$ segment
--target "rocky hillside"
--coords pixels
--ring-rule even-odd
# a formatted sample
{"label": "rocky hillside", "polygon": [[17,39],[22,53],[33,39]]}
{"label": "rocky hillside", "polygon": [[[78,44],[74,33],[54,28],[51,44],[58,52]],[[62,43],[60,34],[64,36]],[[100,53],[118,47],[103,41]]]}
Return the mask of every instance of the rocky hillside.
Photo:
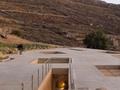
{"label": "rocky hillside", "polygon": [[61,45],[77,46],[81,46],[81,41],[84,37],[84,35],[90,32],[98,30],[101,30],[107,34],[111,35],[109,36],[115,35],[116,37],[120,35],[120,5],[108,4],[99,0],[0,0],[0,30],[1,32],[5,31],[9,33],[9,31],[14,30],[18,30],[22,32],[22,36],[21,37],[32,41],[39,42],[49,43]]}

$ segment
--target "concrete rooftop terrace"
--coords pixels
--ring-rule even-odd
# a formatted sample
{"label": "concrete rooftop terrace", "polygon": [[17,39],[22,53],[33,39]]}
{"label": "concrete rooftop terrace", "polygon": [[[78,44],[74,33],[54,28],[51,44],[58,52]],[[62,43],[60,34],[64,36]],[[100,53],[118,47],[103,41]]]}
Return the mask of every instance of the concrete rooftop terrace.
{"label": "concrete rooftop terrace", "polygon": [[[103,87],[107,89],[108,90],[120,90],[120,77],[106,76],[105,76],[95,67],[98,65],[120,65],[120,58],[113,57],[113,55],[117,55],[115,54],[104,53],[107,51],[89,49],[81,48],[58,48],[56,49],[42,50],[28,51],[23,53],[23,55],[9,55],[10,58],[2,62],[0,62],[0,90],[32,90],[37,90],[42,81],[42,66],[39,64],[31,64],[32,61],[38,58],[71,58],[72,60],[73,79],[74,79],[75,90],[82,90],[79,88],[90,88],[90,90],[94,90],[97,88]],[[66,64],[55,64],[51,66],[54,68],[66,68],[70,67]],[[49,52],[52,51],[63,52],[64,54],[54,54],[42,53],[45,52]],[[32,89],[31,88],[31,82],[34,83],[34,86],[32,86]],[[38,78],[38,70],[39,72],[40,77]],[[32,82],[31,81],[31,76],[33,80]],[[37,78],[38,79],[40,80],[38,82]],[[24,87],[23,85],[24,82]],[[11,61],[10,59],[11,57]]]}

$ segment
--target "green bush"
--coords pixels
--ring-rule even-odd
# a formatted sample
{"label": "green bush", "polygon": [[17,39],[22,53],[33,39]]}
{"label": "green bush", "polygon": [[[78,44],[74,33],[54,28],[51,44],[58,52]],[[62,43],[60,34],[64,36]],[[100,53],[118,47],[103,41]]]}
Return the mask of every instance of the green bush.
{"label": "green bush", "polygon": [[22,37],[22,35],[21,31],[17,30],[13,30],[11,34],[13,34],[20,37],[21,35]]}
{"label": "green bush", "polygon": [[103,32],[99,31],[98,31],[91,33],[85,36],[85,39],[83,40],[84,44],[88,47],[86,48],[100,49],[107,49],[108,47],[108,40],[106,36],[105,36]]}

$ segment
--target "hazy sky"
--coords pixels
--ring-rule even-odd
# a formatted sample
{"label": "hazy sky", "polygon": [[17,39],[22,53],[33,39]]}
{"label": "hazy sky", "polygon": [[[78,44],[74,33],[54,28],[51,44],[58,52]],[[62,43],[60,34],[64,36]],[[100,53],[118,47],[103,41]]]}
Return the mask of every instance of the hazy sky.
{"label": "hazy sky", "polygon": [[108,2],[109,3],[120,4],[120,0],[102,0]]}

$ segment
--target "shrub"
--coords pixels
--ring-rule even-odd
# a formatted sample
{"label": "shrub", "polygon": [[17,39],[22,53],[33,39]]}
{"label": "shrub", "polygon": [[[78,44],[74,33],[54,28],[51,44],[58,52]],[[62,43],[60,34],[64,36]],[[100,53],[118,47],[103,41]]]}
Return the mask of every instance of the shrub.
{"label": "shrub", "polygon": [[[17,46],[19,45],[17,44],[9,44],[1,43],[0,41],[0,52],[1,52],[5,54],[14,54],[18,52]],[[48,45],[34,44],[23,44],[24,49],[27,50],[41,49],[48,49],[50,47]]]}
{"label": "shrub", "polygon": [[39,49],[46,49],[50,47],[46,45],[36,44],[25,44],[24,47],[26,50]]}
{"label": "shrub", "polygon": [[87,48],[102,49],[107,49],[108,47],[108,40],[106,36],[105,36],[103,32],[99,31],[98,31],[91,33],[85,36],[85,39],[83,40],[84,44],[88,47]]}
{"label": "shrub", "polygon": [[22,35],[21,31],[17,30],[13,30],[11,34],[13,34],[17,36],[22,36]]}

